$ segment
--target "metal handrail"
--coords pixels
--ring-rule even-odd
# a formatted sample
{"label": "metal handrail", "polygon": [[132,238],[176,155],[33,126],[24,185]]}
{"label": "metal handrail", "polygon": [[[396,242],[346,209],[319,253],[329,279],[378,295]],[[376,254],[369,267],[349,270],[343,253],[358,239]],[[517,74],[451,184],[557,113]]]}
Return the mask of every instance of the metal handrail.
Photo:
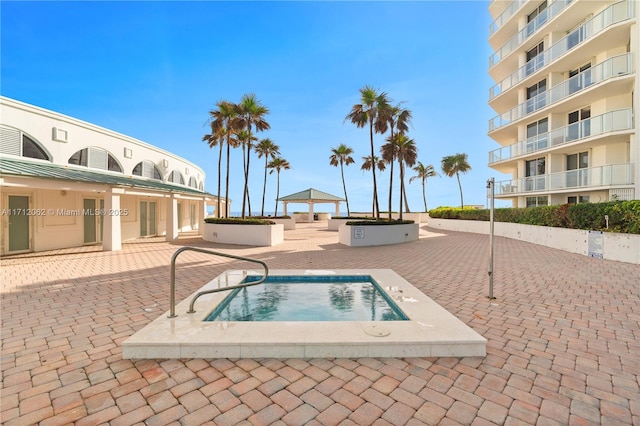
{"label": "metal handrail", "polygon": [[195,311],[193,307],[196,301],[201,295],[256,285],[264,282],[268,275],[268,267],[266,263],[262,261],[228,254],[194,247],[185,246],[177,250],[173,255],[171,261],[170,303],[170,314],[167,318],[174,318],[178,316],[175,313],[175,266],[178,255],[186,251],[192,251],[219,256],[261,264],[264,269],[264,275],[257,281],[252,281],[238,285],[202,291],[196,294],[190,303],[189,309],[186,313],[194,313]]}

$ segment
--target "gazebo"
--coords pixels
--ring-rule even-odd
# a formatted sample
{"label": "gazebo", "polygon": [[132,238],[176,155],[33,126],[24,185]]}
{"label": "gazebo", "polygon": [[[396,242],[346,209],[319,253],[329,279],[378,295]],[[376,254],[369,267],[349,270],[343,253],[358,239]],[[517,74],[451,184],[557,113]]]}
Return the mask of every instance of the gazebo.
{"label": "gazebo", "polygon": [[314,205],[322,203],[335,203],[335,215],[340,216],[340,202],[345,201],[344,199],[312,188],[289,195],[278,198],[278,201],[282,201],[284,205],[283,209],[284,215],[287,215],[287,207],[288,203],[306,203],[309,207],[309,217],[308,222],[310,223],[314,221]]}

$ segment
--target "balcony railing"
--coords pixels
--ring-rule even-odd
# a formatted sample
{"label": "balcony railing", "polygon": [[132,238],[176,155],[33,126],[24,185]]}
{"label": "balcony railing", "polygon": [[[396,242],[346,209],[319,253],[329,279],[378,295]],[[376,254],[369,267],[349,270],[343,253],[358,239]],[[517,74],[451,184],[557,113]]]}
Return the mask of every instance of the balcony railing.
{"label": "balcony railing", "polygon": [[508,41],[489,58],[489,65],[490,67],[496,64],[513,51],[545,24],[550,21],[569,5],[574,0],[557,0],[551,4],[539,14],[521,30]]}
{"label": "balcony railing", "polygon": [[572,77],[544,92],[493,118],[489,122],[489,132],[498,129],[550,105],[555,104],[595,84],[600,83],[611,78],[617,77],[634,72],[634,66],[631,53],[621,55],[610,58],[591,68]]}
{"label": "balcony railing", "polygon": [[584,139],[598,136],[606,133],[633,129],[632,109],[626,109],[613,111],[568,125],[518,142],[515,144],[494,150],[489,153],[489,165],[523,156],[540,151],[558,146],[564,145]]}
{"label": "balcony railing", "polygon": [[585,168],[511,180],[497,182],[495,187],[496,191],[496,195],[512,195],[535,192],[550,192],[558,190],[578,188],[589,188],[606,187],[622,185],[634,185],[634,172],[634,163],[622,163],[589,168]]}
{"label": "balcony railing", "polygon": [[609,27],[634,16],[633,11],[634,3],[626,0],[610,6],[557,42],[547,50],[533,58],[516,71],[489,89],[489,99],[491,100],[505,91],[516,85],[530,75],[564,55],[569,51],[575,48]]}
{"label": "balcony railing", "polygon": [[492,35],[506,22],[528,1],[526,0],[513,0],[503,13],[499,16],[490,24],[489,29],[489,35]]}

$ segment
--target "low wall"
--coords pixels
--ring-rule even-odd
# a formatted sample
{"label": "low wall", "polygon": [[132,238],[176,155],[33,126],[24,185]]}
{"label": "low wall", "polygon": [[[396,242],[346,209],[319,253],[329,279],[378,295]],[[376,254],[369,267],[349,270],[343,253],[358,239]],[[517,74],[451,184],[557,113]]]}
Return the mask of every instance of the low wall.
{"label": "low wall", "polygon": [[284,224],[265,225],[218,224],[204,223],[202,237],[205,241],[228,244],[259,246],[271,246],[279,244],[284,241]]}
{"label": "low wall", "polygon": [[[503,222],[494,222],[494,235],[515,239],[562,250],[574,253],[629,263],[640,264],[640,235],[570,229],[529,225]],[[490,234],[490,223],[486,221],[475,221],[452,219],[437,219],[429,218],[428,226],[435,229],[449,230],[463,232]]]}
{"label": "low wall", "polygon": [[411,224],[389,225],[341,225],[338,230],[339,234],[339,243],[349,246],[372,246],[396,244],[418,240],[419,236],[419,223]]}

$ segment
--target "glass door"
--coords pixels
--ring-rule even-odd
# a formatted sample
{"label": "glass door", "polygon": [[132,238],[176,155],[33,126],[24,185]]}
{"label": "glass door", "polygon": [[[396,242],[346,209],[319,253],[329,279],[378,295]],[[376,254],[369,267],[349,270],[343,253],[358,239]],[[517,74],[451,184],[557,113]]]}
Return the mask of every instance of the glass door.
{"label": "glass door", "polygon": [[140,201],[140,236],[152,236],[156,235],[156,202],[148,201]]}
{"label": "glass door", "polygon": [[84,222],[83,231],[83,244],[92,244],[97,243],[97,225],[98,221],[95,213],[96,211],[96,199],[83,199],[83,207],[84,211],[83,216]]}
{"label": "glass door", "polygon": [[577,154],[567,155],[566,162],[567,176],[566,181],[567,187],[571,187],[588,186],[588,174],[587,170],[588,166],[588,152],[582,152]]}
{"label": "glass door", "polygon": [[27,213],[30,207],[30,196],[22,196],[8,195],[8,202],[9,211],[8,220],[8,248],[10,253],[28,251],[30,251],[30,217]]}

